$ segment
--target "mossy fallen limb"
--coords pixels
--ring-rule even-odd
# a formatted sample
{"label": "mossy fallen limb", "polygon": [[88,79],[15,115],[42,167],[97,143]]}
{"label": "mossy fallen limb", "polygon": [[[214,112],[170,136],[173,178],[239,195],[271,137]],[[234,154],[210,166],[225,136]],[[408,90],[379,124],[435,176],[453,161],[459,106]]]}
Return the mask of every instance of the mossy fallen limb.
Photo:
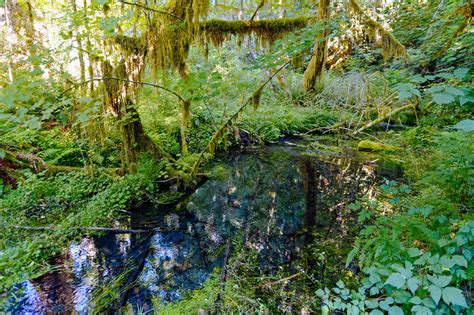
{"label": "mossy fallen limb", "polygon": [[412,103],[405,105],[397,108],[390,112],[384,115],[383,115],[376,119],[367,123],[363,126],[352,133],[354,135],[355,135],[362,132],[367,129],[382,122],[398,113],[408,109],[411,109],[416,110],[415,106]]}
{"label": "mossy fallen limb", "polygon": [[400,149],[397,147],[378,142],[376,142],[368,140],[363,140],[359,142],[357,146],[359,151],[396,151]]}

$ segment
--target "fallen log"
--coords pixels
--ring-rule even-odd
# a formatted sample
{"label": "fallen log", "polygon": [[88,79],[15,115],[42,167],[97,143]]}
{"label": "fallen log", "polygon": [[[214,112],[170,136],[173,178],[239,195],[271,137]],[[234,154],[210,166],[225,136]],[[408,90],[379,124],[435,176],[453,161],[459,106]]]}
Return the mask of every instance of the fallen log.
{"label": "fallen log", "polygon": [[[35,173],[39,173],[43,171],[53,174],[64,172],[66,173],[71,172],[76,172],[94,169],[90,166],[78,167],[72,166],[54,165],[47,163],[41,158],[32,154],[28,153],[17,152],[11,151],[3,148],[1,149],[5,154],[4,159],[13,163],[23,168],[28,168],[32,169]],[[101,170],[112,175],[119,175],[124,172],[119,168],[101,168]]]}
{"label": "fallen log", "polygon": [[352,135],[357,135],[357,134],[362,132],[367,129],[382,122],[396,114],[405,110],[411,108],[415,110],[415,105],[414,105],[410,103],[410,104],[405,105],[397,108],[390,112],[374,120],[367,123],[363,126],[352,133]]}
{"label": "fallen log", "polygon": [[[147,233],[152,232],[157,230],[155,228],[149,229],[123,229],[119,228],[101,227],[68,227],[63,230],[75,230],[96,231],[107,232],[111,233],[120,234],[126,234]],[[52,226],[32,226],[10,225],[4,225],[1,227],[7,229],[9,228],[26,230],[41,231],[49,230],[52,231],[58,231],[63,229]]]}

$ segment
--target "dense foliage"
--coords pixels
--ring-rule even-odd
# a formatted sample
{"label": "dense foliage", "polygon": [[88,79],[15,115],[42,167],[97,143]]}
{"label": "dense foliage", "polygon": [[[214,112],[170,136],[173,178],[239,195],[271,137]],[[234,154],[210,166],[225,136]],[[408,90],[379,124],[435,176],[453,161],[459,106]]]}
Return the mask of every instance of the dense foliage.
{"label": "dense foliage", "polygon": [[[423,1],[334,0],[304,1],[218,1],[194,0],[149,1],[76,0],[62,1],[0,0],[0,225],[5,232],[0,237],[0,301],[18,283],[47,274],[67,244],[103,227],[116,228],[127,226],[127,215],[144,204],[159,205],[173,203],[195,188],[206,175],[200,172],[218,151],[235,150],[278,142],[284,138],[302,138],[311,142],[310,149],[337,152],[342,148],[329,147],[317,139],[324,135],[366,150],[379,151],[403,166],[405,175],[401,181],[386,180],[375,195],[360,196],[343,207],[359,220],[351,226],[351,240],[339,247],[329,239],[307,247],[296,263],[303,271],[293,278],[282,269],[265,276],[259,268],[259,251],[250,251],[237,241],[224,269],[230,270],[223,288],[221,270],[216,270],[202,288],[191,292],[181,301],[166,304],[156,299],[155,313],[237,312],[308,313],[432,314],[469,313],[473,304],[474,252],[474,118],[472,1],[459,0]],[[270,278],[278,282],[274,287],[263,289],[259,286]],[[105,292],[97,306],[109,304],[112,295]]]}

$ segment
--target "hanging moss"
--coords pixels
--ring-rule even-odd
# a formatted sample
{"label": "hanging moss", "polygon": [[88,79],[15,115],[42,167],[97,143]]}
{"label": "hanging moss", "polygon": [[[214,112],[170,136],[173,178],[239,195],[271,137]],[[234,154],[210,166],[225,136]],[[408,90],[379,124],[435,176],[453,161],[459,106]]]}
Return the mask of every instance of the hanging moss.
{"label": "hanging moss", "polygon": [[200,23],[200,28],[203,33],[205,41],[213,44],[219,47],[226,40],[232,36],[238,36],[254,34],[261,40],[270,43],[283,36],[283,35],[298,29],[304,28],[308,23],[308,19],[304,17],[299,17],[297,18],[288,18],[268,20],[247,21],[239,20],[219,20],[215,19],[203,22]]}
{"label": "hanging moss", "polygon": [[114,38],[115,42],[120,46],[122,50],[128,54],[140,54],[144,53],[146,46],[142,39],[140,38],[131,37],[123,35],[116,35]]}
{"label": "hanging moss", "polygon": [[368,27],[368,32],[367,32],[370,37],[374,37],[375,33],[379,34],[381,38],[381,44],[383,51],[383,55],[384,59],[388,59],[398,57],[407,57],[406,53],[405,46],[399,42],[396,38],[379,23],[371,18],[371,17],[364,12],[362,8],[356,0],[349,0],[349,8],[353,13],[361,18],[361,22]]}
{"label": "hanging moss", "polygon": [[255,91],[252,96],[252,104],[254,108],[254,110],[256,110],[260,104],[261,95],[263,90],[264,89],[259,89]]}

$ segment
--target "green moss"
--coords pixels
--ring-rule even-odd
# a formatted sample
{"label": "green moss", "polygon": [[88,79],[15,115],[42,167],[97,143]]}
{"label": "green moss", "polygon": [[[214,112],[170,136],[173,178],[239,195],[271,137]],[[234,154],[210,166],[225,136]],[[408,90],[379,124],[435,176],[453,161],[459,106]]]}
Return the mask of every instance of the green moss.
{"label": "green moss", "polygon": [[116,35],[114,38],[115,42],[126,52],[130,54],[142,54],[146,46],[142,39],[140,38],[131,37],[123,35]]}
{"label": "green moss", "polygon": [[363,140],[358,143],[358,149],[361,151],[396,151],[400,148],[398,148],[394,146],[388,145],[381,143],[368,140]]}
{"label": "green moss", "polygon": [[285,34],[292,31],[303,28],[307,25],[309,19],[302,17],[296,18],[287,18],[272,20],[266,20],[248,21],[236,20],[232,21],[226,20],[219,20],[215,19],[203,22],[200,23],[200,29],[204,32],[206,41],[209,41],[216,45],[221,45],[228,37],[238,35],[246,35],[255,34],[258,38],[271,43]]}

